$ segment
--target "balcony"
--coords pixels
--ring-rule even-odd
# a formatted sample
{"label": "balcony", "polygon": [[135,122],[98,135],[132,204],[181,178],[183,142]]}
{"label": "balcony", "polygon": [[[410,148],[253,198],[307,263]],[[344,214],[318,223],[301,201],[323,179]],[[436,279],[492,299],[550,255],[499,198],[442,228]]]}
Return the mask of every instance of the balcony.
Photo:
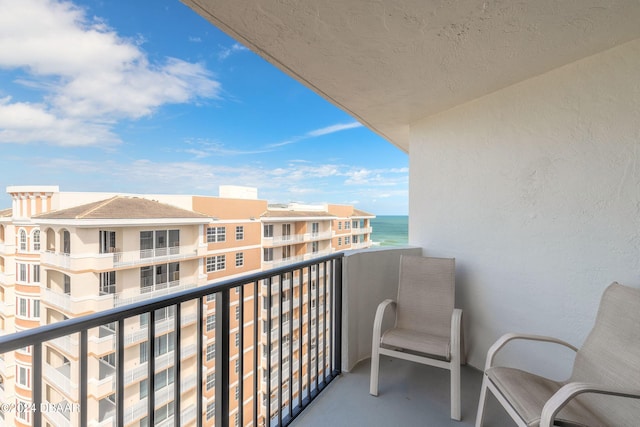
{"label": "balcony", "polygon": [[[101,312],[67,320],[0,338],[0,354],[8,353],[28,345],[32,346],[32,387],[35,407],[46,406],[49,386],[55,389],[67,400],[80,406],[80,413],[47,415],[36,411],[33,418],[34,426],[40,426],[44,420],[60,425],[90,425],[107,425],[115,419],[117,425],[127,425],[144,418],[152,425],[172,425],[189,421],[214,401],[221,425],[229,425],[229,413],[238,413],[241,425],[259,425],[261,420],[270,419],[269,425],[288,424],[338,374],[340,362],[340,321],[341,269],[343,254],[337,254],[308,262],[200,287],[187,289],[112,308]],[[303,285],[310,288],[308,270],[326,279],[316,290],[328,304],[318,331],[316,325],[298,334],[292,344],[290,339],[284,347],[289,353],[294,348],[312,348],[314,352],[301,362],[283,354],[270,360],[274,376],[265,385],[258,379],[261,335],[253,320],[262,315],[261,298],[246,299],[239,312],[242,327],[231,332],[230,326],[236,315],[234,298],[244,299],[245,291],[257,295],[261,292],[274,296],[274,302],[283,299],[277,283],[285,276],[289,278],[288,287]],[[156,375],[171,371],[171,382],[180,387],[161,387],[143,399],[131,401],[131,390],[136,395],[139,381],[147,380],[148,389],[154,390],[154,381],[166,381]],[[215,338],[208,339],[203,333],[209,303],[205,297],[215,293],[216,315]],[[269,353],[284,343],[279,331],[289,324],[277,315],[266,320],[277,328],[264,346]],[[94,347],[106,340],[115,348],[115,368],[92,355]],[[50,358],[48,346],[46,342],[64,349],[73,362],[57,368],[46,362]],[[70,309],[79,302],[45,289],[42,297],[49,304]],[[169,351],[138,364],[140,350],[131,343],[145,341],[148,352],[156,355],[156,346]],[[207,374],[213,372],[210,361],[215,362],[215,398],[204,398],[203,391]],[[103,409],[100,416],[93,412],[112,390],[116,391],[114,413]],[[125,319],[135,318],[138,323],[139,315],[146,315],[148,323],[138,331],[125,330]],[[230,383],[231,363],[235,364],[237,359],[244,381]],[[244,358],[231,358],[230,348],[237,333]],[[263,405],[258,403],[258,393],[276,396],[283,402],[284,411],[268,397]],[[157,310],[172,306],[175,315],[156,321]],[[164,412],[155,412],[172,401],[175,414],[180,414],[180,420]],[[281,397],[285,389],[302,390],[301,396]],[[305,296],[300,302],[292,295],[292,305],[297,308],[308,304]],[[243,411],[239,409],[235,393],[241,397]],[[308,360],[316,361],[313,369],[307,369]],[[114,323],[115,330],[107,329],[104,325]],[[266,408],[275,408],[270,414]],[[249,386],[252,376],[254,387]],[[167,343],[170,336],[175,341]]]}
{"label": "balcony", "polygon": [[326,232],[321,232],[287,235],[268,237],[263,237],[263,247],[273,247],[282,246],[300,243],[304,243],[331,239],[333,236],[333,231],[324,231]]}
{"label": "balcony", "polygon": [[176,247],[120,252],[102,253],[67,254],[48,251],[41,252],[41,264],[47,265],[66,270],[73,271],[81,271],[85,270],[98,271],[106,271],[121,268],[160,263],[173,262],[195,258],[199,255],[196,246],[174,246]]}
{"label": "balcony", "polygon": [[[34,393],[38,402],[44,402],[43,384],[36,379],[44,374],[48,384],[61,386],[70,402],[80,396],[80,413],[71,414],[71,421],[65,424],[66,414],[41,417],[67,425],[109,425],[117,419],[124,426],[134,423],[171,401],[178,402],[173,413],[180,414],[180,421],[171,416],[157,420],[156,425],[183,425],[213,402],[224,427],[234,423],[228,414],[243,413],[240,425],[260,424],[266,415],[266,408],[271,408],[270,425],[421,425],[464,426],[473,424],[481,378],[480,372],[470,367],[463,368],[463,422],[449,421],[448,374],[440,369],[383,358],[379,398],[368,395],[370,337],[373,314],[378,302],[394,295],[398,260],[401,253],[420,253],[418,248],[372,250],[334,255],[309,262],[162,296],[78,318],[0,338],[0,353],[5,353],[33,343]],[[81,356],[91,347],[93,327],[113,322],[117,325],[112,337],[116,355],[116,370],[111,374],[91,380],[86,357],[80,357],[79,362],[56,369],[43,362],[43,347],[38,343],[46,341],[69,342],[70,350]],[[279,282],[287,283],[283,291],[302,284],[308,290],[309,270],[328,280],[312,290],[328,303],[318,315],[311,309],[312,328],[299,329],[291,338],[284,338],[291,322],[282,316],[277,306],[263,307],[270,299],[262,297],[271,294],[271,304],[281,300]],[[173,350],[135,366],[129,360],[132,340],[147,340],[150,333],[157,337],[171,330],[178,332]],[[122,390],[137,390],[137,383],[171,366],[202,366],[194,371],[175,370],[173,382],[181,387],[163,387],[143,399],[126,402]],[[140,332],[120,334],[126,318],[153,313],[159,308],[175,306],[176,316],[155,321]],[[209,359],[207,338],[203,334],[206,315],[206,295],[216,293],[215,370],[204,359]],[[244,328],[231,332],[230,325],[235,316],[235,304],[230,303],[237,287],[240,299],[247,291],[259,292],[256,306],[244,304],[240,313]],[[94,417],[89,400],[108,395],[109,390],[116,390],[114,412]],[[486,425],[508,426],[507,417],[498,407],[490,408]],[[307,292],[289,293],[294,311],[308,308]],[[240,345],[244,350],[245,358],[230,357],[236,332],[240,334]],[[208,375],[216,371],[214,398],[204,398]],[[253,316],[260,316],[271,330],[271,340],[266,339],[261,327],[254,329]],[[237,359],[245,381],[230,380]],[[183,310],[183,303],[202,299],[195,312]],[[244,411],[239,411],[234,394],[237,385],[244,404]],[[196,319],[196,336],[182,333]],[[290,300],[286,300],[283,310],[288,308]],[[302,321],[309,321],[306,312]],[[69,378],[79,378],[77,384]]]}

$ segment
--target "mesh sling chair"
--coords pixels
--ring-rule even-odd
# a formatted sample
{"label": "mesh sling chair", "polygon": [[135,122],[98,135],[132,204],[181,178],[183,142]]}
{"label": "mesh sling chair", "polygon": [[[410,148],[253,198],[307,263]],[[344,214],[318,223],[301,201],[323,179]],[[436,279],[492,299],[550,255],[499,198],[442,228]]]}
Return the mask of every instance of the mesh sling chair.
{"label": "mesh sling chair", "polygon": [[[461,326],[462,310],[454,308],[455,290],[455,259],[429,258],[417,256],[401,256],[397,301],[387,299],[378,306],[373,329],[370,387],[370,394],[378,396],[379,356],[382,354],[450,370],[451,388],[451,419],[460,420],[460,374],[461,352]],[[395,326],[381,335],[382,323],[385,311],[389,307],[396,309]]]}
{"label": "mesh sling chair", "polygon": [[[488,351],[476,422],[476,427],[482,426],[484,409],[488,389],[492,393],[519,426],[549,427],[553,425],[591,427],[640,427],[640,290],[613,283],[604,291],[595,323],[581,350],[563,341],[544,336],[507,334],[498,339]],[[577,352],[571,377],[567,382],[554,381],[519,369],[493,366],[494,356],[505,344],[516,339],[522,339],[555,343],[565,346]]]}

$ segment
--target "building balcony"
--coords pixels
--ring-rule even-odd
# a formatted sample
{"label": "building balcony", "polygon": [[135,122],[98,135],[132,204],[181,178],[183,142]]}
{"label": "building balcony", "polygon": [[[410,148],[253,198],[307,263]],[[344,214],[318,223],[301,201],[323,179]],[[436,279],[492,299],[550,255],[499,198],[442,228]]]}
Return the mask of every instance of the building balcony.
{"label": "building balcony", "polygon": [[[267,409],[271,408],[269,426],[284,425],[375,425],[393,414],[395,424],[424,424],[415,420],[434,420],[433,425],[471,425],[474,417],[481,374],[468,366],[463,371],[463,423],[449,423],[448,376],[436,368],[406,365],[398,361],[384,361],[381,373],[381,397],[375,398],[368,395],[368,356],[373,313],[378,302],[394,294],[399,256],[403,253],[420,253],[419,249],[406,248],[335,254],[311,261],[160,296],[0,338],[0,353],[12,352],[29,344],[33,346],[33,392],[37,403],[46,403],[45,385],[39,378],[44,377],[47,383],[64,392],[64,398],[79,403],[84,412],[72,413],[67,424],[67,414],[33,414],[58,425],[111,425],[134,425],[145,416],[152,425],[175,425],[173,416],[149,419],[149,414],[177,398],[174,414],[180,414],[180,426],[206,412],[212,398],[205,398],[207,375],[216,371],[215,382],[215,412],[223,426],[232,425],[236,412],[241,418],[238,425],[259,425]],[[283,309],[291,302],[295,313],[303,309],[302,323],[306,323],[311,309],[311,327],[299,328],[300,319],[294,319],[295,334],[285,339],[280,337],[280,326],[287,335],[291,320],[281,319],[276,307],[261,308],[266,300],[259,296],[260,303],[243,311],[242,329],[230,331],[235,317],[235,304],[230,303],[236,287],[253,285],[255,292],[266,293],[265,281],[277,284],[281,277],[289,277],[283,292],[294,286],[310,286],[308,271],[323,273],[322,285],[312,288],[326,304],[316,325],[316,309],[310,308],[306,292],[288,292]],[[136,317],[164,307],[173,307],[179,315],[159,320],[153,327],[156,338],[171,330],[182,332],[170,351],[141,363],[133,341],[147,340],[149,331],[143,326],[139,332],[125,329],[125,319]],[[98,326],[115,322],[115,329],[110,329],[116,362],[111,372],[93,373],[86,360],[91,355],[92,333]],[[123,390],[137,390],[134,384],[177,364],[189,369],[175,369],[172,379],[180,388],[164,387],[142,399],[128,401]],[[56,369],[44,361],[46,350],[42,342],[67,343],[77,362]],[[215,340],[203,335],[207,313],[206,304],[189,304],[195,300],[203,301],[213,292],[216,296]],[[90,413],[112,390],[116,391],[114,411],[100,415]],[[269,341],[261,327],[254,332],[253,316],[265,317],[269,313],[274,317]],[[237,359],[230,354],[236,332],[242,336],[245,358]],[[236,359],[245,381],[230,380]],[[237,386],[245,409],[239,412],[234,394]],[[283,299],[280,291],[275,285],[272,290],[272,303]],[[186,325],[195,322],[195,332],[186,333]],[[497,408],[496,426],[505,425]],[[344,409],[317,410],[328,405]],[[211,360],[209,350],[213,342],[216,348]],[[208,365],[215,361],[215,370]]]}
{"label": "building balcony", "polygon": [[11,274],[6,272],[0,272],[0,285],[11,285],[15,284],[15,274]]}
{"label": "building balcony", "polygon": [[10,244],[3,242],[4,243],[0,243],[0,254],[7,255],[13,255],[15,254],[16,246],[15,244]]}
{"label": "building balcony", "polygon": [[174,262],[196,258],[202,255],[198,253],[198,247],[192,245],[188,246],[177,246],[173,247],[122,252],[71,254],[48,251],[41,252],[41,264],[70,271],[82,271],[86,270],[97,271],[108,271],[116,269],[161,263]]}
{"label": "building balcony", "polygon": [[352,228],[351,230],[351,234],[354,235],[370,234],[373,230],[372,227],[364,227],[360,228]]}
{"label": "building balcony", "polygon": [[272,247],[283,246],[300,243],[304,243],[331,239],[333,235],[332,231],[326,231],[324,232],[309,233],[299,234],[295,234],[283,236],[263,237],[263,247]]}

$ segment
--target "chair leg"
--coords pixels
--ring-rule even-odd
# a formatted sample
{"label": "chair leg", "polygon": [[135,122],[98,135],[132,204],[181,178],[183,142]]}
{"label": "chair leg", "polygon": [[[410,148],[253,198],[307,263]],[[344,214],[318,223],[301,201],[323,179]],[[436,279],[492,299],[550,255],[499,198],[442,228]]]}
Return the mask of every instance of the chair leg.
{"label": "chair leg", "polygon": [[372,349],[371,363],[370,384],[370,394],[374,396],[378,396],[378,387],[379,365],[379,349],[376,345]]}
{"label": "chair leg", "polygon": [[450,381],[451,383],[450,387],[451,389],[451,418],[460,422],[461,418],[461,412],[460,389],[460,361],[457,356],[451,363]]}
{"label": "chair leg", "polygon": [[483,379],[480,396],[478,406],[478,411],[477,413],[475,427],[482,427],[485,407],[486,406],[487,392],[487,384],[488,378],[483,373]]}

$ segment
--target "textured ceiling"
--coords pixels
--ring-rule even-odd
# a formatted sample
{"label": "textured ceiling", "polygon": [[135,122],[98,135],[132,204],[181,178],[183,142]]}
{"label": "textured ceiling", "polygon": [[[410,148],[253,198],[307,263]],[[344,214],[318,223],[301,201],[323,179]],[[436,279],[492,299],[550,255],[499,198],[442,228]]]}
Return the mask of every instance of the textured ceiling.
{"label": "textured ceiling", "polygon": [[587,56],[640,37],[640,0],[486,0],[265,0],[182,0],[209,21],[407,152],[409,125],[413,122]]}

